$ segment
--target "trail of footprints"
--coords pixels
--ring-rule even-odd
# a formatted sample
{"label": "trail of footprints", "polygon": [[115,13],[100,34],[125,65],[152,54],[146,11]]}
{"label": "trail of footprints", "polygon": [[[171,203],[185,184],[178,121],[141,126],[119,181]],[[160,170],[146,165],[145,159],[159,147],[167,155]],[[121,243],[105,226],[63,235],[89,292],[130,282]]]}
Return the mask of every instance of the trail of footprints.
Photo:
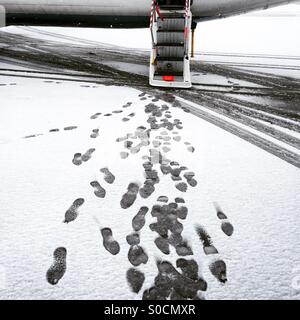
{"label": "trail of footprints", "polygon": [[[61,131],[72,131],[78,129],[78,126],[72,125],[61,128],[63,129],[55,128],[50,129],[47,133],[56,133],[60,132]],[[44,133],[37,133],[24,136],[23,139],[30,139],[46,135],[45,131]],[[115,110],[111,112],[113,113],[107,113],[102,116],[107,117],[111,117],[114,113],[115,115],[119,114],[123,112],[123,110]],[[93,129],[91,135],[90,133],[90,137],[96,139],[99,135],[99,129]],[[99,118],[102,114],[101,112],[98,112],[90,116],[90,120],[95,120]],[[125,118],[124,116],[123,121],[128,121],[135,116],[135,115],[134,111],[126,116]],[[127,108],[131,106],[133,102],[128,102],[127,104],[123,105],[123,108]],[[86,85],[81,87],[85,87],[89,88],[91,86]],[[51,83],[55,81],[47,81]],[[14,85],[16,84],[12,84],[10,85]],[[61,82],[56,82],[59,83]]]}
{"label": "trail of footprints", "polygon": [[84,162],[86,162],[90,160],[92,156],[92,154],[97,150],[94,148],[90,148],[84,153],[83,154],[79,153],[75,153],[72,161],[74,165],[79,166]]}
{"label": "trail of footprints", "polygon": [[[203,246],[204,253],[207,255],[218,255],[218,251],[213,244],[212,240],[207,232],[202,226],[199,225],[195,228],[201,242],[202,242]],[[227,280],[226,269],[226,265],[224,261],[220,259],[212,259],[209,267],[211,272],[216,279],[222,283],[225,283]]]}
{"label": "trail of footprints", "polygon": [[[60,247],[54,250],[53,257],[54,257],[53,262],[46,274],[46,279],[50,284],[55,285],[59,282],[66,272],[67,266],[66,260],[67,254],[67,249]],[[107,251],[113,255],[119,254],[120,250],[119,244],[113,237],[113,231],[109,228],[105,227],[100,230],[103,241],[103,246]],[[85,201],[83,198],[79,198],[74,201],[70,207],[65,213],[64,223],[68,224],[76,220],[79,215],[79,210]],[[90,148],[84,153],[75,153],[72,162],[74,165],[79,166],[84,162],[89,161],[96,150],[95,148]],[[95,196],[103,199],[106,195],[106,190],[102,187],[98,181],[93,181],[89,184],[93,187]],[[104,181],[109,184],[113,184],[115,180],[115,175],[106,167],[99,170],[103,175]],[[91,131],[90,138],[94,139],[98,137],[100,131],[98,128]],[[137,253],[134,247],[133,252],[130,254],[132,261],[138,261]],[[96,113],[89,118],[93,120],[97,119],[102,113]],[[66,131],[77,129],[76,125],[63,128]],[[118,114],[124,112],[121,110],[115,110],[112,114]],[[43,134],[37,134],[24,137],[27,138],[36,137]],[[127,108],[132,105],[130,102],[123,106],[123,108]],[[59,129],[52,129],[48,132],[59,132]],[[132,117],[136,114],[132,113],[128,115]],[[103,116],[111,116],[111,114],[106,114]]]}
{"label": "trail of footprints", "polygon": [[[29,139],[34,138],[45,135],[47,133],[36,133],[38,134],[34,134],[28,135],[23,137],[23,139]],[[68,131],[72,131],[78,128],[77,126],[68,126],[66,127],[65,127],[61,130]],[[48,131],[48,133],[56,133],[60,131],[60,129],[58,128],[53,128]]]}
{"label": "trail of footprints", "polygon": [[[106,192],[105,188],[102,187],[99,182],[95,180],[96,181],[92,181],[90,184],[94,189],[94,193],[96,197],[101,198],[105,198],[106,194]],[[108,168],[104,168],[100,169],[100,171],[103,175],[103,178],[105,182],[109,184],[113,184],[115,180],[115,176],[112,174]]]}
{"label": "trail of footprints", "polygon": [[215,208],[217,213],[217,217],[221,220],[221,228],[224,233],[228,236],[232,236],[234,229],[232,225],[229,221],[227,217],[222,210],[220,206],[216,203],[214,203]]}
{"label": "trail of footprints", "polygon": [[[203,293],[208,289],[208,284],[199,274],[200,270],[198,264],[192,257],[194,255],[192,247],[183,236],[184,224],[189,212],[183,197],[176,197],[172,202],[167,195],[160,195],[150,210],[143,205],[132,219],[132,232],[125,237],[129,247],[128,252],[128,259],[132,266],[126,273],[127,282],[132,291],[137,294],[142,290],[145,280],[145,274],[138,268],[149,261],[148,254],[141,243],[142,232],[146,225],[147,214],[152,215],[152,221],[148,226],[154,235],[154,244],[163,257],[156,260],[157,274],[151,287],[143,290],[142,298],[146,300],[169,300],[204,299]],[[122,143],[125,150],[120,153],[121,159],[125,159],[130,155],[138,154],[141,150],[146,149],[147,153],[142,156],[145,181],[143,183],[131,182],[121,197],[119,207],[125,210],[133,206],[137,198],[147,199],[152,196],[161,180],[167,177],[174,183],[174,189],[183,193],[187,192],[190,187],[196,187],[198,183],[195,177],[195,173],[176,161],[166,158],[172,146],[172,141],[178,144],[182,139],[177,130],[183,130],[183,125],[180,119],[173,119],[172,114],[167,105],[159,106],[153,103],[159,100],[142,92],[139,96],[140,100],[152,99],[151,103],[145,105],[145,112],[148,116],[147,126],[139,126],[135,131],[117,139],[116,143]],[[213,276],[221,283],[225,283],[227,279],[226,265],[205,228],[200,225],[196,225],[195,230],[202,245],[205,256],[209,259],[209,269]],[[54,252],[54,261],[47,272],[46,277],[50,284],[56,285],[66,272],[66,263],[67,249],[58,247]],[[112,255],[117,255],[121,248],[109,227],[100,228],[104,249]],[[65,214],[65,223],[70,223],[77,219],[80,207],[84,204],[84,199],[80,198],[75,200]],[[233,227],[217,203],[215,205],[217,217],[221,222],[221,229],[228,236],[233,235]],[[76,153],[72,161],[77,167],[91,159],[92,155],[96,150],[90,147],[84,154]],[[106,189],[96,180],[90,183],[96,197],[103,199],[106,195]],[[115,177],[108,168],[102,168],[103,180],[108,184],[114,184]],[[175,266],[164,258],[174,250],[178,257]],[[188,142],[183,142],[189,152],[195,152],[194,147]],[[93,140],[99,136],[99,129],[94,129],[90,136]],[[127,122],[136,113],[131,113],[121,120]],[[96,113],[89,118],[94,120],[101,116],[101,113]],[[124,110],[117,110],[103,116],[122,113]],[[161,129],[160,134],[151,139],[151,133],[156,133]],[[130,107],[132,103],[123,104],[123,109]],[[179,107],[178,103],[173,102],[173,107]]]}

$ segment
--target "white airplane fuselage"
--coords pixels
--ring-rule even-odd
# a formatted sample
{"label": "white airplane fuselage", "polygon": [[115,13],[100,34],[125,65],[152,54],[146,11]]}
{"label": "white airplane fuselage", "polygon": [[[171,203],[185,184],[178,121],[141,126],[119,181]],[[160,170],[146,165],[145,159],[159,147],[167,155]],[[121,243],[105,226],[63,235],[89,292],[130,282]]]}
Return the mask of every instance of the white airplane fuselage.
{"label": "white airplane fuselage", "polygon": [[[6,25],[25,25],[58,26],[100,27],[124,28],[143,28],[149,26],[149,20],[151,4],[151,0],[18,0],[0,0],[0,6],[5,9],[6,19]],[[191,9],[194,21],[199,22],[244,13],[252,10],[267,9],[267,8],[299,0],[193,0]]]}

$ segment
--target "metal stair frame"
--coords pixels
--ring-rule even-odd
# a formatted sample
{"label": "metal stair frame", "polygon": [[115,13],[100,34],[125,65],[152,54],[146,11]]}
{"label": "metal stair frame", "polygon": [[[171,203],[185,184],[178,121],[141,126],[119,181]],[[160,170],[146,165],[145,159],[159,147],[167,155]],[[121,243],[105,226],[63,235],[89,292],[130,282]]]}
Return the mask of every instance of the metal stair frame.
{"label": "metal stair frame", "polygon": [[[180,72],[175,72],[173,81],[168,80],[164,80],[162,75],[156,75],[157,67],[157,61],[159,61],[158,50],[158,36],[159,28],[158,30],[159,19],[156,12],[155,8],[152,7],[152,20],[150,24],[152,40],[152,45],[150,61],[149,78],[149,82],[151,86],[163,87],[178,88],[191,88],[190,59],[190,45],[191,37],[192,15],[190,8],[190,0],[187,1],[189,5],[188,10],[172,11],[173,14],[178,14],[185,18],[185,30],[182,31],[186,33],[185,40],[183,45],[184,49],[184,56],[182,57],[183,65],[183,71],[182,76],[179,76]],[[170,13],[170,10],[161,10],[162,15]],[[175,61],[180,57],[177,56]],[[168,47],[167,42],[165,47]],[[173,77],[167,74],[165,75]]]}

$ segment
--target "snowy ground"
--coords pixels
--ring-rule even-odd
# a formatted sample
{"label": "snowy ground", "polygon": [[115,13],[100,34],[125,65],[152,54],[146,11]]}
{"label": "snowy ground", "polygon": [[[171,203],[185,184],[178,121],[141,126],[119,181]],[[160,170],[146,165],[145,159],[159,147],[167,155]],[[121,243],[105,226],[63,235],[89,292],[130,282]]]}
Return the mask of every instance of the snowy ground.
{"label": "snowy ground", "polygon": [[[276,115],[267,112],[274,102],[263,97],[241,95],[240,102],[266,104],[266,110],[257,113],[277,120],[278,128],[272,122],[268,124],[272,132],[262,132],[239,121],[244,117],[250,118],[252,125],[254,117],[247,116],[244,109],[240,117],[217,111],[217,107],[207,109],[200,105],[190,103],[191,109],[187,112],[184,98],[165,102],[162,95],[142,94],[142,90],[121,86],[104,86],[91,81],[67,81],[65,75],[55,76],[55,81],[45,73],[40,73],[41,80],[22,75],[23,68],[36,68],[32,61],[24,61],[24,65],[17,65],[19,71],[13,75],[8,69],[16,67],[5,56],[0,77],[0,141],[1,153],[0,168],[1,248],[0,267],[0,299],[141,299],[144,292],[152,286],[157,275],[157,259],[167,260],[175,266],[179,258],[195,261],[199,268],[198,277],[203,277],[208,286],[207,291],[200,294],[207,299],[300,299],[300,289],[297,283],[300,265],[299,197],[300,173],[297,167],[252,144],[212,124],[214,119],[248,132],[282,149],[284,153],[292,152],[300,160],[298,140],[285,140],[276,130],[298,139],[299,120]],[[151,208],[158,203],[158,196],[166,196],[171,204],[177,196],[184,199],[188,214],[186,220],[178,219],[183,225],[182,235],[191,250],[188,255],[182,256],[182,243],[170,248],[170,254],[163,254],[154,241],[159,235],[148,227],[157,220],[151,214]],[[173,169],[183,166],[188,167],[180,175],[182,180],[174,181],[169,174],[164,175],[159,164],[152,158],[152,172],[155,190],[148,199],[139,194],[134,204],[127,209],[121,207],[120,202],[130,183],[136,183],[142,188],[145,181],[145,164],[152,149],[160,151],[166,160],[178,162],[179,166],[172,164]],[[140,231],[140,244],[148,257],[148,262],[136,268],[146,276],[139,294],[133,293],[126,278],[127,271],[133,267],[126,236],[132,233],[132,220],[142,206],[149,207],[145,225]],[[46,273],[53,261],[53,251],[61,247],[66,248],[66,272],[55,287],[47,282]],[[245,87],[251,86],[258,90],[263,87],[254,75],[245,80],[227,77],[213,76],[207,73],[206,85],[226,85],[235,81]],[[120,244],[120,252],[114,256],[104,248],[100,228],[111,228],[114,238]],[[198,224],[206,230],[219,254],[206,255],[195,229]],[[224,285],[212,275],[209,268],[216,259],[226,262],[228,281]],[[214,202],[220,206],[235,230],[230,237],[221,230],[222,220],[218,218]],[[77,218],[69,223],[63,223],[66,212],[76,199],[84,199]],[[285,50],[265,51],[269,55],[298,56],[298,46],[287,41]],[[74,30],[56,29],[48,32],[60,33],[63,37],[54,41],[76,44]],[[83,154],[91,147],[96,151],[80,165],[74,165],[74,154]],[[104,198],[96,197],[91,181],[98,181],[107,192]],[[100,170],[106,167],[116,176],[114,183],[108,184]],[[152,126],[148,136],[142,138],[132,135],[141,125],[145,131]],[[188,171],[194,172],[197,185],[191,186],[184,175]],[[152,115],[144,108],[151,103],[163,111]],[[10,28],[11,34],[35,34],[30,30]],[[242,63],[259,63],[260,57],[241,58]],[[160,122],[163,117],[168,128],[155,129],[154,120]],[[182,192],[176,186],[180,182],[187,183],[187,192]],[[210,117],[207,122],[196,116],[200,112]],[[243,52],[234,48],[230,51],[251,54],[261,53],[247,50]],[[95,35],[84,36],[85,41],[97,41]],[[262,17],[248,17],[248,31],[253,21]],[[35,36],[48,41],[51,35],[40,34]],[[133,148],[124,148],[124,141],[133,142]],[[143,75],[145,71],[142,63],[136,73]],[[61,271],[64,266],[63,258],[56,267]],[[234,92],[223,99],[237,99]],[[274,57],[265,64],[275,64],[278,59]],[[230,54],[231,63],[236,63],[238,58]],[[288,87],[297,80],[286,79]],[[114,67],[121,69],[127,66],[114,63]],[[215,101],[220,100],[220,105],[226,101],[215,95]],[[190,283],[184,277],[183,283],[190,289]],[[286,30],[294,26],[292,22],[285,26]],[[218,52],[227,53],[225,46]],[[116,40],[116,45],[123,46],[122,42]],[[283,127],[284,122],[294,128]],[[129,156],[122,160],[125,151]],[[141,140],[142,146],[134,148]],[[206,51],[218,51],[207,47]],[[293,60],[293,66],[300,60]],[[229,18],[225,23],[230,26]]]}
{"label": "snowy ground", "polygon": [[[296,213],[300,204],[299,190],[300,184],[300,174],[298,169],[223,131],[178,109],[171,109],[173,117],[182,120],[184,128],[180,130],[181,142],[172,141],[171,151],[165,155],[195,172],[198,185],[184,193],[176,189],[172,180],[159,173],[161,181],[153,195],[147,201],[139,197],[134,205],[127,210],[120,208],[120,200],[130,182],[144,182],[141,156],[149,154],[146,149],[125,159],[120,159],[123,143],[117,143],[116,139],[134,131],[138,126],[147,125],[144,106],[152,100],[140,101],[138,91],[112,87],[82,87],[80,83],[46,83],[40,80],[30,80],[8,79],[17,84],[7,88],[0,98],[11,105],[1,110],[1,147],[3,156],[1,162],[1,205],[4,215],[1,226],[2,265],[6,270],[7,288],[1,291],[2,298],[64,298],[131,299],[135,297],[130,291],[126,282],[126,272],[130,265],[127,258],[128,245],[125,238],[132,230],[131,221],[141,205],[151,207],[160,195],[168,196],[170,200],[183,196],[189,209],[188,219],[184,223],[184,235],[193,249],[195,257],[208,284],[207,298],[238,299],[300,298],[299,293],[291,287],[293,268],[298,267],[300,250],[299,235],[299,217]],[[222,286],[209,274],[207,264],[211,261],[204,254],[194,229],[196,222],[206,227],[228,268],[228,284]],[[147,226],[153,219],[148,214],[146,227],[141,232],[141,242],[149,256],[149,263],[140,268],[146,275],[145,289],[151,285],[156,274],[155,258],[163,256],[153,243],[155,236]],[[53,250],[61,245],[68,250],[66,275],[56,287],[50,286],[45,279],[45,272],[51,263]],[[93,216],[98,218],[102,227],[110,227],[122,247],[119,256],[111,256],[102,246],[99,226],[94,222]],[[212,202],[219,202],[235,229],[234,234],[230,239],[220,229],[220,224]],[[67,225],[62,223],[65,212],[75,199],[83,197],[85,201],[77,220]],[[72,164],[73,155],[93,147],[97,150],[91,160],[78,167]],[[107,192],[106,199],[96,198],[89,183],[97,179]],[[99,169],[107,166],[117,178],[113,185],[106,184]],[[104,114],[123,109],[123,113],[91,120],[90,116],[98,112]],[[99,139],[90,139],[90,133],[95,127],[100,129]],[[133,112],[137,113],[129,122],[123,122],[122,117]],[[194,153],[188,152],[184,142],[189,142],[196,148]],[[154,130],[151,134],[151,141],[164,130]],[[176,253],[172,251],[167,260],[176,261]],[[21,139],[31,134],[44,134],[35,138]],[[71,131],[63,131],[68,126],[79,127]],[[59,128],[61,132],[49,133],[52,128]],[[128,102],[134,103],[128,108],[121,108]],[[37,92],[30,92],[33,84]]]}

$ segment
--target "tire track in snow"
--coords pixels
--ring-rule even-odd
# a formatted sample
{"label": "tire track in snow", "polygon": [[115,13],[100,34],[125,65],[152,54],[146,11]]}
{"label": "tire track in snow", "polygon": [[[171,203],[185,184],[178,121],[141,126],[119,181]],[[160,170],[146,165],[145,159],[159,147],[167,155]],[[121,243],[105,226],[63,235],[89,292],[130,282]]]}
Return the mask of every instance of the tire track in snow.
{"label": "tire track in snow", "polygon": [[[133,76],[126,72],[102,65],[95,62],[95,56],[88,61],[82,59],[81,55],[86,54],[86,49],[68,45],[67,50],[69,60],[67,65],[71,70],[100,73],[105,70],[105,77],[109,78],[105,84],[112,84],[129,85],[137,89],[145,88],[148,93],[155,92],[162,100],[166,89],[155,90],[145,85],[145,77],[137,76]],[[293,103],[299,101],[299,95],[297,91],[299,87],[299,82],[285,77],[279,77],[244,71],[206,64],[199,64],[193,63],[193,67],[197,70],[204,71],[227,77],[227,76],[269,87],[282,92],[287,91],[280,99],[285,99]],[[283,147],[259,135],[236,126],[212,115],[196,109],[192,108],[193,114],[197,115],[246,140],[277,156],[286,161],[299,167],[299,155],[287,148]],[[223,95],[219,105],[220,110],[227,116],[226,110],[231,109],[235,109],[231,118],[238,121],[241,117],[244,125],[251,126],[263,133],[268,133],[273,138],[297,148],[298,144],[298,140],[294,137],[288,135],[277,130],[271,130],[269,127],[255,121],[254,118],[259,117],[258,113],[247,113],[241,108],[237,108],[237,103],[243,105],[243,101],[239,99],[231,101]],[[32,61],[30,54],[35,56],[33,61],[37,62],[41,54],[35,50],[32,53],[28,52],[29,45],[37,47],[47,48],[49,57],[44,57],[50,64],[50,59],[61,59],[61,54],[57,48],[50,47],[45,41],[13,35],[10,39],[3,39],[12,45],[18,42],[21,49],[22,43],[26,44],[27,60]],[[211,97],[211,93],[200,93],[195,89],[190,91],[177,90],[171,91],[186,100],[191,100],[204,107],[214,107],[209,105]],[[111,59],[119,59],[124,56],[124,52],[108,52]],[[129,61],[144,61],[141,56],[133,54],[125,57]],[[8,49],[5,47],[1,49],[1,53],[9,56],[14,47]],[[16,59],[21,59],[24,54],[22,51],[14,51]],[[99,49],[103,60],[108,56],[107,51]],[[84,62],[82,66],[86,64],[86,68],[78,69],[78,65]],[[190,107],[187,101],[186,109],[189,110]],[[290,118],[298,113],[290,113]],[[296,91],[292,93],[288,93],[288,89],[289,90]],[[65,63],[63,58],[61,65]],[[92,67],[98,65],[96,69]],[[286,122],[284,126],[289,126]],[[253,104],[251,107],[256,108]]]}
{"label": "tire track in snow", "polygon": [[217,116],[215,116],[204,110],[203,111],[203,107],[199,108],[185,100],[181,99],[180,102],[184,108],[188,109],[191,113],[237,136],[255,145],[268,152],[289,163],[299,168],[300,168],[300,155],[294,152],[267,139],[262,137],[259,133],[255,134],[246,129],[225,120]]}

